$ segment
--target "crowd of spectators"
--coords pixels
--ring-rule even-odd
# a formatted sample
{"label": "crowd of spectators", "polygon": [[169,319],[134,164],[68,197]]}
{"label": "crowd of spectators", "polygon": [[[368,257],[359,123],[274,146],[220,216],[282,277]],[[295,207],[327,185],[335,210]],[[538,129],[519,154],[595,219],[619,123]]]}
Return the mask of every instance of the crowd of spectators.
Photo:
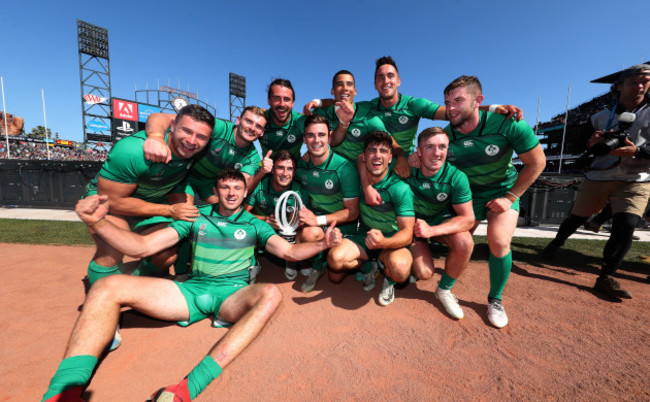
{"label": "crowd of spectators", "polygon": [[[104,161],[109,151],[102,148],[88,149],[72,147],[56,146],[51,146],[49,151],[49,160],[66,161]],[[9,156],[11,159],[32,160],[48,160],[48,152],[45,143],[40,143],[25,141],[11,141],[9,144]],[[0,159],[8,159],[7,150],[7,144],[4,142],[0,144]]]}

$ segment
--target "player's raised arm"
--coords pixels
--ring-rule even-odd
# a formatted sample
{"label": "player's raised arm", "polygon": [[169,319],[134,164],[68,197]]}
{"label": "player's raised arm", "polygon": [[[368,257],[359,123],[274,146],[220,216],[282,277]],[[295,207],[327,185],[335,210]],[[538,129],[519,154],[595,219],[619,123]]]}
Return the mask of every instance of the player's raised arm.
{"label": "player's raised arm", "polygon": [[179,240],[178,232],[171,228],[167,228],[156,231],[148,235],[143,236],[121,228],[115,225],[106,219],[109,204],[107,196],[102,196],[94,195],[80,200],[77,204],[75,210],[80,219],[87,225],[90,231],[100,237],[110,245],[123,254],[139,258],[146,257],[168,248],[176,244]]}
{"label": "player's raised arm", "polygon": [[162,113],[152,113],[147,119],[145,130],[148,138],[145,142],[144,145],[145,158],[154,162],[168,163],[171,159],[171,152],[164,139],[165,137],[165,132],[170,128],[175,116],[174,114]]}

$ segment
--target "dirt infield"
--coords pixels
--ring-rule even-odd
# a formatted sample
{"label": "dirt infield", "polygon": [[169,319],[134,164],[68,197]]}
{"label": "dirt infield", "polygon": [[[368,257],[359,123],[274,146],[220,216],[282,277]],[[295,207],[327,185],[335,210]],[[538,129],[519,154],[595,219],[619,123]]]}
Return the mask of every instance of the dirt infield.
{"label": "dirt infield", "polygon": [[[266,267],[259,280],[278,284],[284,296],[283,304],[262,334],[197,400],[206,401],[406,400],[411,401],[467,399],[489,400],[508,399],[531,400],[549,399],[576,400],[650,400],[650,286],[647,282],[648,264],[636,263],[618,274],[622,283],[635,297],[620,304],[599,298],[590,291],[597,271],[596,260],[575,255],[571,262],[580,269],[519,262],[518,255],[503,299],[511,322],[503,331],[490,327],[485,316],[488,275],[486,262],[473,262],[454,288],[466,316],[459,322],[447,317],[433,295],[440,270],[434,279],[398,290],[395,302],[386,308],[375,303],[380,286],[367,294],[351,276],[338,286],[322,278],[315,291],[307,295],[298,292],[300,283],[286,282],[280,268]],[[84,295],[82,279],[94,249],[87,247],[41,246],[0,244],[0,258],[4,287],[1,297],[0,399],[31,402],[40,399],[59,362]],[[227,329],[213,329],[207,319],[186,329],[125,311],[122,320],[123,345],[103,360],[85,395],[92,401],[142,401],[158,387],[180,381]]]}

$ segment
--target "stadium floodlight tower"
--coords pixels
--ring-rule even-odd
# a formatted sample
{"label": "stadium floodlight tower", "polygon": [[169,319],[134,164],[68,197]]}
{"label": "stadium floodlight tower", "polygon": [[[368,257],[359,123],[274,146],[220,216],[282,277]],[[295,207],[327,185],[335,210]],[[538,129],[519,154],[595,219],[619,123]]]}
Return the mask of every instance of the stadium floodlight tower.
{"label": "stadium floodlight tower", "polygon": [[240,116],[246,106],[245,100],[246,96],[246,78],[230,72],[229,74],[230,112],[230,121],[235,122],[236,117]]}
{"label": "stadium floodlight tower", "polygon": [[96,26],[77,19],[78,46],[81,93],[81,101],[83,116],[84,143],[93,142],[112,142],[111,125],[111,108],[110,103],[112,98],[111,91],[108,33],[107,29]]}

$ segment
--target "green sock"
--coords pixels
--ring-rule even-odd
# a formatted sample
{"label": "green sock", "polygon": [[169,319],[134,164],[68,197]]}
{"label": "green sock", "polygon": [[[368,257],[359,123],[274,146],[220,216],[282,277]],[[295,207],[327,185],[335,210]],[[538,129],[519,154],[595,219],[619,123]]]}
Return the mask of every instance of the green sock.
{"label": "green sock", "polygon": [[100,266],[94,260],[89,263],[87,273],[89,282],[91,286],[98,280],[104,277],[116,274],[120,274],[124,265],[120,264],[108,267]]}
{"label": "green sock", "polygon": [[312,268],[313,269],[317,271],[323,271],[323,256],[322,252],[317,254],[313,257]]}
{"label": "green sock", "polygon": [[138,266],[132,273],[133,276],[142,276],[153,277],[160,276],[162,272],[160,269],[151,262],[150,258],[144,258]]}
{"label": "green sock", "polygon": [[507,282],[512,266],[512,253],[511,251],[503,257],[500,258],[493,256],[490,252],[489,259],[490,291],[488,297],[491,298],[502,299],[502,294]]}
{"label": "green sock", "polygon": [[192,400],[196,398],[211,382],[221,374],[222,369],[214,360],[211,356],[206,356],[188,375],[188,389]]}
{"label": "green sock", "polygon": [[456,281],[457,280],[448,276],[446,272],[443,272],[442,276],[439,283],[438,287],[445,290],[451,290],[451,289],[454,285]]}
{"label": "green sock", "polygon": [[365,261],[364,262],[360,268],[359,271],[365,274],[370,273],[372,270],[372,262],[369,260]]}
{"label": "green sock", "polygon": [[97,363],[97,358],[89,355],[79,355],[70,357],[63,360],[60,365],[51,381],[48,389],[43,397],[44,401],[69,389],[79,386],[83,386],[88,382]]}
{"label": "green sock", "polygon": [[186,239],[179,243],[177,254],[177,259],[174,263],[174,271],[176,275],[181,275],[187,273],[189,268],[188,264],[189,264],[191,253],[191,243]]}

